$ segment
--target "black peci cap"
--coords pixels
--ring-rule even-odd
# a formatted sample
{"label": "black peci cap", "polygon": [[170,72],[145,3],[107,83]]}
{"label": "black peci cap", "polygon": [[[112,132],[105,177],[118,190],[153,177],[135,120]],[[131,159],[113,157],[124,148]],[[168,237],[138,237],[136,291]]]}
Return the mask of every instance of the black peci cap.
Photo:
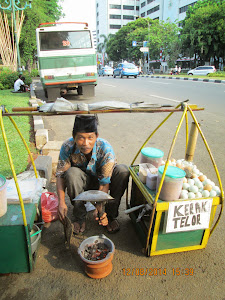
{"label": "black peci cap", "polygon": [[98,118],[96,114],[96,116],[91,115],[85,116],[87,115],[77,115],[75,119],[73,130],[73,136],[75,136],[77,132],[81,132],[86,133],[94,132],[97,133]]}

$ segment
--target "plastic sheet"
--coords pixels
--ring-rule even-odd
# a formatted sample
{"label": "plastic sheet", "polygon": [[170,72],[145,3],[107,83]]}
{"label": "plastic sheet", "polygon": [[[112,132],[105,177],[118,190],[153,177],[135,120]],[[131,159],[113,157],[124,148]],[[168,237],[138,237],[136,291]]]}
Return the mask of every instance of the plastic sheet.
{"label": "plastic sheet", "polygon": [[[39,200],[47,181],[45,178],[36,178],[35,175],[34,171],[25,171],[17,176],[17,179],[21,194],[22,198],[24,202],[29,202],[38,203]],[[7,180],[7,202],[10,203],[17,203],[19,202],[19,198],[14,179],[9,179],[11,180]]]}

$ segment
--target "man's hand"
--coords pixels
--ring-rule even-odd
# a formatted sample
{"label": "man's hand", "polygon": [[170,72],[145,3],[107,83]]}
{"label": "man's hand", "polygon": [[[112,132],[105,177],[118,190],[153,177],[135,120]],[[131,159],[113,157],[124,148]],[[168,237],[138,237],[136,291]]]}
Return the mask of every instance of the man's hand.
{"label": "man's hand", "polygon": [[68,208],[66,204],[64,203],[59,203],[58,210],[58,215],[61,222],[63,223],[64,219],[67,214]]}
{"label": "man's hand", "polygon": [[106,213],[102,213],[104,214],[99,218],[100,217],[96,217],[96,221],[98,221],[99,225],[106,226],[108,225],[108,221],[107,214]]}

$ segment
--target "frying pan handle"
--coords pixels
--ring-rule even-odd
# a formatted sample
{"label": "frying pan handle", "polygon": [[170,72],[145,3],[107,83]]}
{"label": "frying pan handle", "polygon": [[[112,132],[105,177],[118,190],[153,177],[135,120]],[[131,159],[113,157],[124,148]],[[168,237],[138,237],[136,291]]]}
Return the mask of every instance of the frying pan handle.
{"label": "frying pan handle", "polygon": [[11,109],[13,110],[11,111],[15,112],[28,111],[38,111],[38,107],[15,107]]}

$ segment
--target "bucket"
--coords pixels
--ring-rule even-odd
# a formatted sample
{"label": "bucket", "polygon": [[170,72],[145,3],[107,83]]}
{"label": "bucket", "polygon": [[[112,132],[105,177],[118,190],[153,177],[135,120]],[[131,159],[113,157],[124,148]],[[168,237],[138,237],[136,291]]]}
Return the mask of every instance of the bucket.
{"label": "bucket", "polygon": [[[177,167],[172,166],[168,166],[164,180],[160,193],[159,197],[161,200],[168,201],[178,200],[180,196],[182,190],[183,180],[186,174],[185,171]],[[162,166],[158,168],[157,189],[158,191],[158,187],[161,180],[164,169],[165,166]]]}
{"label": "bucket", "polygon": [[7,185],[6,178],[2,175],[0,175],[0,217],[1,217],[6,214],[7,210]]}
{"label": "bucket", "polygon": [[161,166],[164,154],[164,152],[159,149],[150,147],[146,147],[141,150],[141,163],[149,163],[153,165],[157,168],[160,166]]}
{"label": "bucket", "polygon": [[[38,245],[41,238],[41,232],[39,232],[39,233],[33,236],[31,236],[31,245],[32,255],[37,249]],[[40,228],[35,224],[33,224],[33,227],[30,234],[31,235],[38,231],[40,231]]]}
{"label": "bucket", "polygon": [[[98,236],[93,236],[86,239],[81,243],[78,249],[78,253],[80,256],[85,265],[85,271],[88,276],[96,279],[103,278],[107,276],[111,273],[113,267],[112,265],[112,261],[115,250],[115,247],[113,242],[104,235],[100,235]],[[95,261],[89,260],[84,257],[84,252],[85,246],[97,243],[103,243],[109,248],[109,252],[105,258],[101,260]]]}

